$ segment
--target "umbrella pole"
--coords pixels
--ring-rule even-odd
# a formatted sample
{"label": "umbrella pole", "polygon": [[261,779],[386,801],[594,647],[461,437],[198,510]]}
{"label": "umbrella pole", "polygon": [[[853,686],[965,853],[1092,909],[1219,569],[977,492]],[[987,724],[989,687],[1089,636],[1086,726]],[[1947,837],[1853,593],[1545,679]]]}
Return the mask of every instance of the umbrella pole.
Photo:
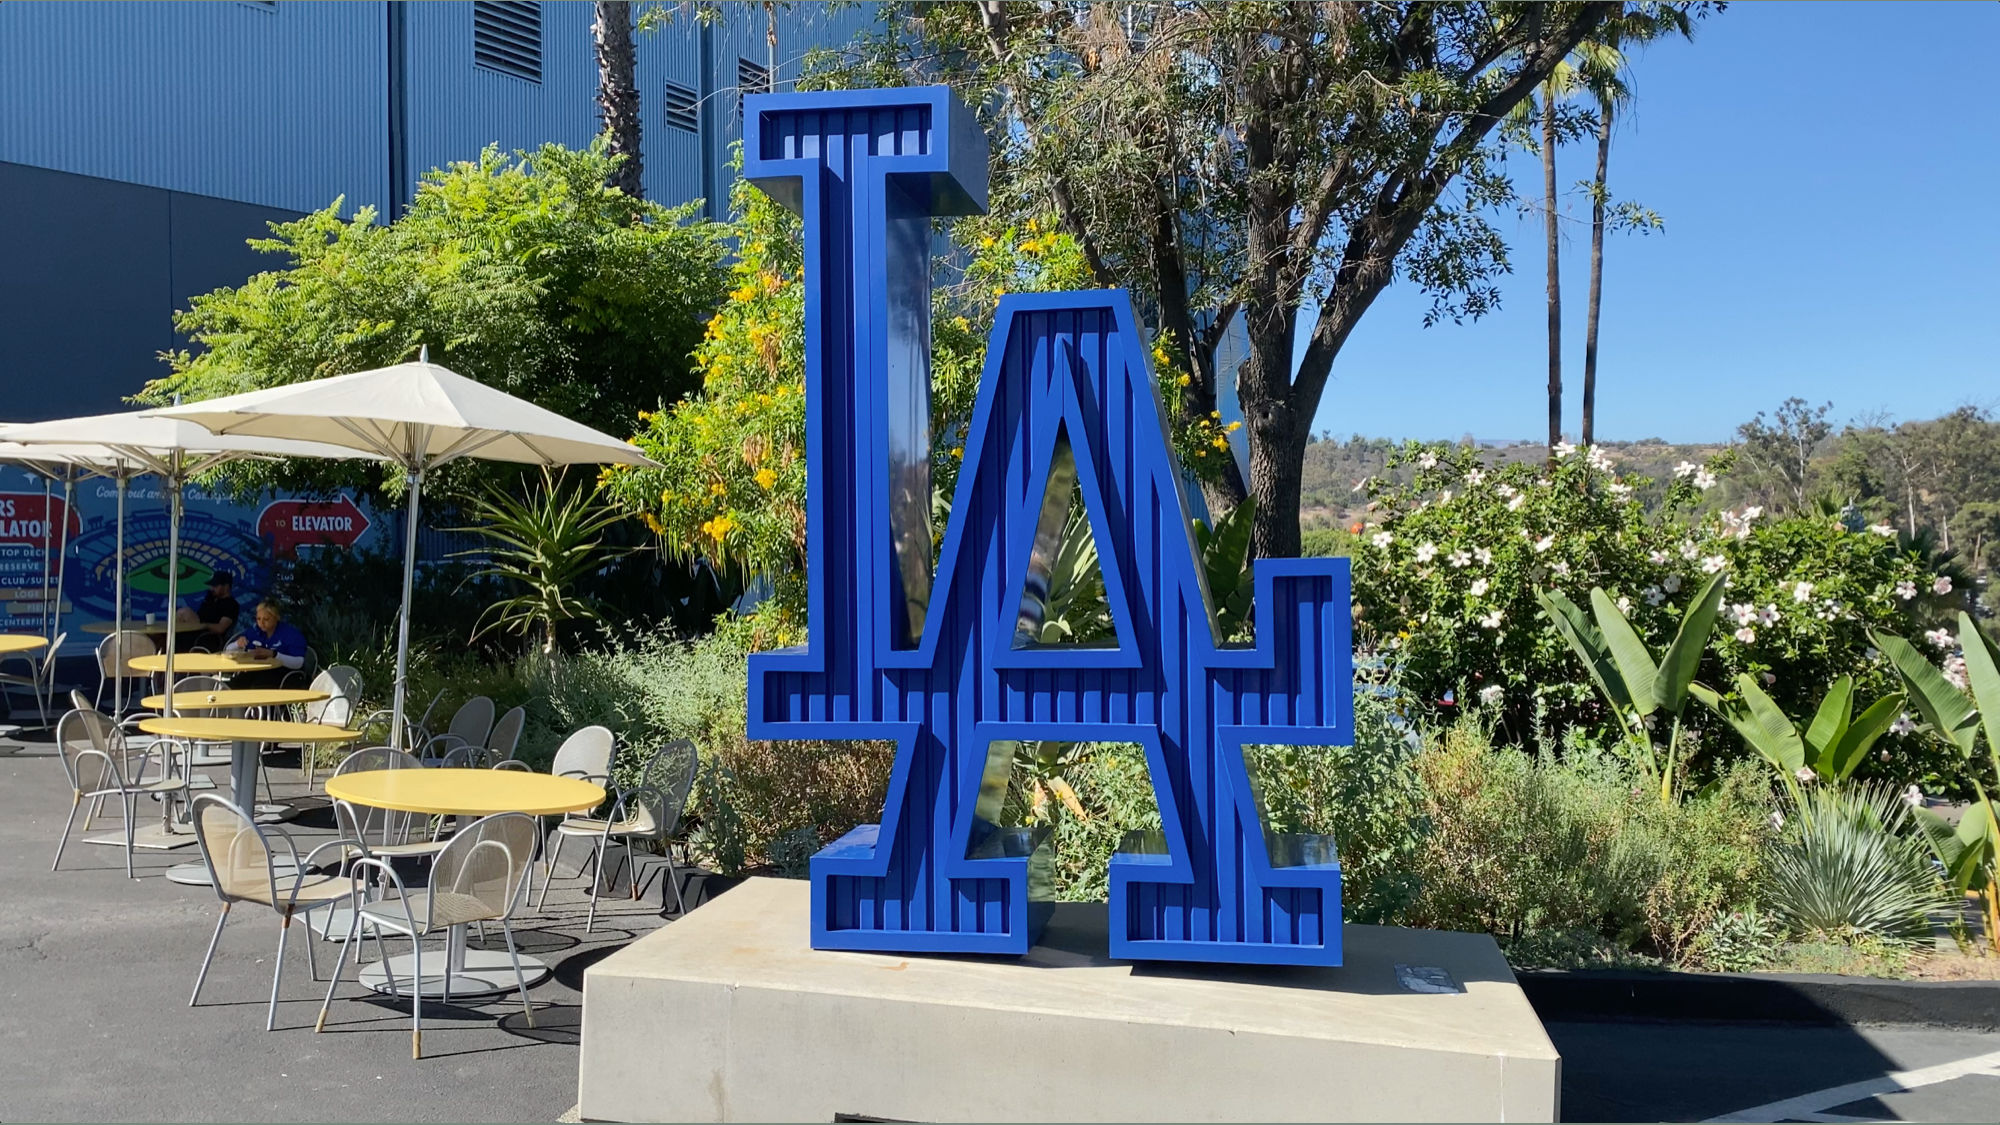
{"label": "umbrella pole", "polygon": [[392,710],[391,748],[403,750],[403,724],[406,702],[406,685],[409,632],[417,542],[418,522],[423,470],[418,468],[409,471],[406,477],[408,497],[405,552],[401,609],[399,616],[397,658]]}
{"label": "umbrella pole", "polygon": [[42,634],[52,640],[53,634],[50,629],[51,620],[48,585],[53,562],[52,551],[52,532],[50,521],[52,514],[53,478],[44,476],[44,502],[43,513],[44,535],[43,572],[41,576]]}
{"label": "umbrella pole", "polygon": [[[183,500],[182,493],[183,481],[181,475],[177,472],[168,475],[165,481],[170,491],[169,565],[167,579],[167,603],[165,669],[165,698],[162,716],[170,718],[174,715],[175,658],[178,611],[178,561]],[[179,458],[175,457],[175,466],[179,469]]]}
{"label": "umbrella pole", "polygon": [[63,611],[62,602],[65,586],[68,531],[74,499],[75,471],[71,470],[64,475],[64,507],[62,511],[62,526],[58,541],[54,598],[52,635],[59,631]]}
{"label": "umbrella pole", "polygon": [[127,664],[130,656],[123,638],[125,619],[125,509],[130,480],[129,467],[122,459],[118,464],[116,519],[116,537],[114,567],[114,594],[113,651],[116,670],[114,677],[114,715],[122,717],[124,713],[125,679],[130,670]]}

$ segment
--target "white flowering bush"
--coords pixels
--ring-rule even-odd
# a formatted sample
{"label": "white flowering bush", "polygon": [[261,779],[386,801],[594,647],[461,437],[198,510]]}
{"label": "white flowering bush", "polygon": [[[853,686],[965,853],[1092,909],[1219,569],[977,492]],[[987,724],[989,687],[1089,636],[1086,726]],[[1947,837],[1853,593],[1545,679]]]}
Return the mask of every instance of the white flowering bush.
{"label": "white flowering bush", "polygon": [[[1657,509],[1649,513],[1634,495],[1654,482],[1621,474],[1606,450],[1557,445],[1553,467],[1519,464],[1494,468],[1470,448],[1411,443],[1390,462],[1415,469],[1409,484],[1371,481],[1369,519],[1353,551],[1359,639],[1395,660],[1412,701],[1447,713],[1473,703],[1495,709],[1510,737],[1525,741],[1537,717],[1557,730],[1581,723],[1603,728],[1610,720],[1579,664],[1540,612],[1536,587],[1560,591],[1584,605],[1593,586],[1604,588],[1650,644],[1670,641],[1682,610],[1709,575],[1729,571],[1720,621],[1700,672],[1704,683],[1731,684],[1739,672],[1752,675],[1789,714],[1807,714],[1838,676],[1853,676],[1858,700],[1868,703],[1898,689],[1891,671],[1869,645],[1868,630],[1907,631],[1943,581],[1890,533],[1817,516],[1774,518],[1757,508],[1716,512],[1702,502],[1730,465],[1727,453],[1704,465],[1680,464]],[[1898,735],[1888,738],[1866,772],[1936,786],[1955,782],[1956,765]],[[1699,773],[1744,754],[1740,741],[1707,715],[1692,730]]]}

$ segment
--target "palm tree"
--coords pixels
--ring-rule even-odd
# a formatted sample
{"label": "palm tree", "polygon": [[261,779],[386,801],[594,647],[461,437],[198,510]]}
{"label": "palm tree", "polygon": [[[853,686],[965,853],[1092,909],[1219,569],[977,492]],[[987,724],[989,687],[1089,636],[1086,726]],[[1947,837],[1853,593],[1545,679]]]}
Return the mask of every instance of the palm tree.
{"label": "palm tree", "polygon": [[640,100],[635,78],[635,61],[630,4],[624,0],[596,0],[593,30],[600,83],[598,99],[611,154],[624,158],[613,173],[609,185],[634,198],[643,198],[643,170],[641,146]]}
{"label": "palm tree", "polygon": [[1614,114],[1631,102],[1632,92],[1626,76],[1625,43],[1643,44],[1670,34],[1692,36],[1692,24],[1685,10],[1665,5],[1649,3],[1635,6],[1603,26],[1598,35],[1579,48],[1581,80],[1597,101],[1598,119],[1595,175],[1592,184],[1592,229],[1581,410],[1580,441],[1587,445],[1594,442],[1594,424],[1598,334],[1601,305],[1604,236],[1607,224],[1607,173]]}

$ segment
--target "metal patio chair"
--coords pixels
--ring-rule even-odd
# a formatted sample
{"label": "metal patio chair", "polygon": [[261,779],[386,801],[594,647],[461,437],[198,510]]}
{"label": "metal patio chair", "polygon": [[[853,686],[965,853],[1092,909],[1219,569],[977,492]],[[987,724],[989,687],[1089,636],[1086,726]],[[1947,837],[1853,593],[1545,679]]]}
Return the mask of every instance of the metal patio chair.
{"label": "metal patio chair", "polygon": [[484,747],[494,727],[495,705],[489,697],[473,696],[464,702],[454,714],[445,732],[431,736],[424,742],[419,757],[429,760],[442,757],[455,747],[464,746]]}
{"label": "metal patio chair", "polygon": [[[400,933],[412,939],[412,1059],[421,1059],[422,939],[435,933],[445,934],[447,949],[432,953],[449,961],[449,947],[465,935],[451,932],[475,922],[499,921],[506,939],[528,1025],[533,1027],[533,1015],[509,918],[521,900],[538,830],[534,817],[519,813],[505,813],[481,818],[462,829],[434,859],[428,886],[413,890],[406,887],[391,865],[382,860],[365,858],[355,861],[349,875],[356,901],[362,896],[364,873],[374,873],[384,897],[360,905],[336,963],[315,1028],[322,1031],[350,949],[356,946],[363,923],[375,929],[378,947],[384,948],[383,971],[390,973],[381,931]],[[395,976],[387,977],[393,995],[402,995]],[[449,1003],[450,975],[446,971],[444,1002]]]}
{"label": "metal patio chair", "polygon": [[[551,776],[578,778],[610,789],[611,771],[617,748],[615,736],[607,727],[595,725],[578,729],[565,739],[555,752],[550,769]],[[554,866],[566,837],[558,835],[544,863],[542,892],[536,906],[539,911],[545,903],[549,883],[554,873]],[[565,814],[567,819],[581,814]]]}
{"label": "metal patio chair", "polygon": [[[58,633],[39,658],[29,653],[12,653],[0,658],[0,668],[10,661],[19,661],[28,667],[27,674],[0,672],[0,694],[14,687],[25,688],[33,692],[41,725],[45,730],[49,725],[48,708],[56,691],[54,684],[54,672],[57,656],[67,637],[67,633]],[[11,713],[11,702],[7,706]]]}
{"label": "metal patio chair", "polygon": [[[614,842],[623,848],[623,861],[632,866],[632,898],[636,901],[640,894],[640,882],[631,844],[636,840],[650,840],[660,845],[680,912],[685,915],[685,903],[668,842],[676,831],[700,767],[699,756],[693,742],[684,739],[670,742],[655,752],[642,769],[635,786],[616,792],[608,814],[602,818],[572,816],[556,825],[557,852],[567,836],[591,840],[594,848],[586,932],[594,930],[594,916],[605,874],[605,855]],[[548,886],[545,880],[543,895],[545,901]]]}
{"label": "metal patio chair", "polygon": [[72,789],[73,799],[50,870],[57,870],[79,807],[86,797],[93,799],[93,814],[103,798],[116,797],[123,817],[126,875],[133,877],[134,831],[139,797],[185,793],[188,787],[186,775],[175,776],[170,767],[161,778],[150,781],[133,781],[140,771],[135,772],[121,730],[109,717],[93,709],[75,709],[58,721],[56,738],[64,771]]}
{"label": "metal patio chair", "polygon": [[139,631],[127,630],[108,635],[97,645],[96,654],[100,682],[92,702],[93,708],[102,711],[105,691],[109,687],[114,689],[118,680],[136,680],[150,682],[148,674],[133,671],[129,666],[129,660],[136,657],[155,655],[160,651],[159,646],[150,635]]}
{"label": "metal patio chair", "polygon": [[[344,899],[352,900],[354,883],[342,875],[318,875],[310,871],[318,856],[331,850],[337,855],[352,847],[352,842],[339,837],[317,846],[302,857],[290,835],[276,826],[261,826],[221,795],[205,794],[194,800],[195,835],[221,905],[221,913],[200,967],[188,1006],[195,1007],[233,903],[248,902],[270,907],[280,916],[281,924],[265,1030],[273,1030],[285,948],[293,917]],[[310,975],[317,982],[316,960],[309,934],[306,943]],[[272,837],[282,844],[282,852],[271,848]]]}

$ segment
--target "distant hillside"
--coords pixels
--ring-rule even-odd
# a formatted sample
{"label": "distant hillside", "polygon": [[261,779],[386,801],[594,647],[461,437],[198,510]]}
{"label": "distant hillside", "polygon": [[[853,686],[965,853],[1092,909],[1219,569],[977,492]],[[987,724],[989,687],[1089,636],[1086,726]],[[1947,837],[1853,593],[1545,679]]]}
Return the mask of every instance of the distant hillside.
{"label": "distant hillside", "polygon": [[[1310,529],[1344,526],[1358,520],[1366,498],[1357,485],[1369,477],[1384,475],[1387,459],[1400,443],[1357,435],[1345,440],[1314,440],[1307,448],[1303,468],[1302,525]],[[1698,463],[1726,448],[1722,443],[1672,444],[1652,438],[1643,441],[1602,443],[1624,473],[1641,475],[1657,480],[1670,476],[1674,465],[1684,460]],[[1476,440],[1468,437],[1460,439],[1460,445],[1476,445],[1492,465],[1542,461],[1548,456],[1545,443]]]}

